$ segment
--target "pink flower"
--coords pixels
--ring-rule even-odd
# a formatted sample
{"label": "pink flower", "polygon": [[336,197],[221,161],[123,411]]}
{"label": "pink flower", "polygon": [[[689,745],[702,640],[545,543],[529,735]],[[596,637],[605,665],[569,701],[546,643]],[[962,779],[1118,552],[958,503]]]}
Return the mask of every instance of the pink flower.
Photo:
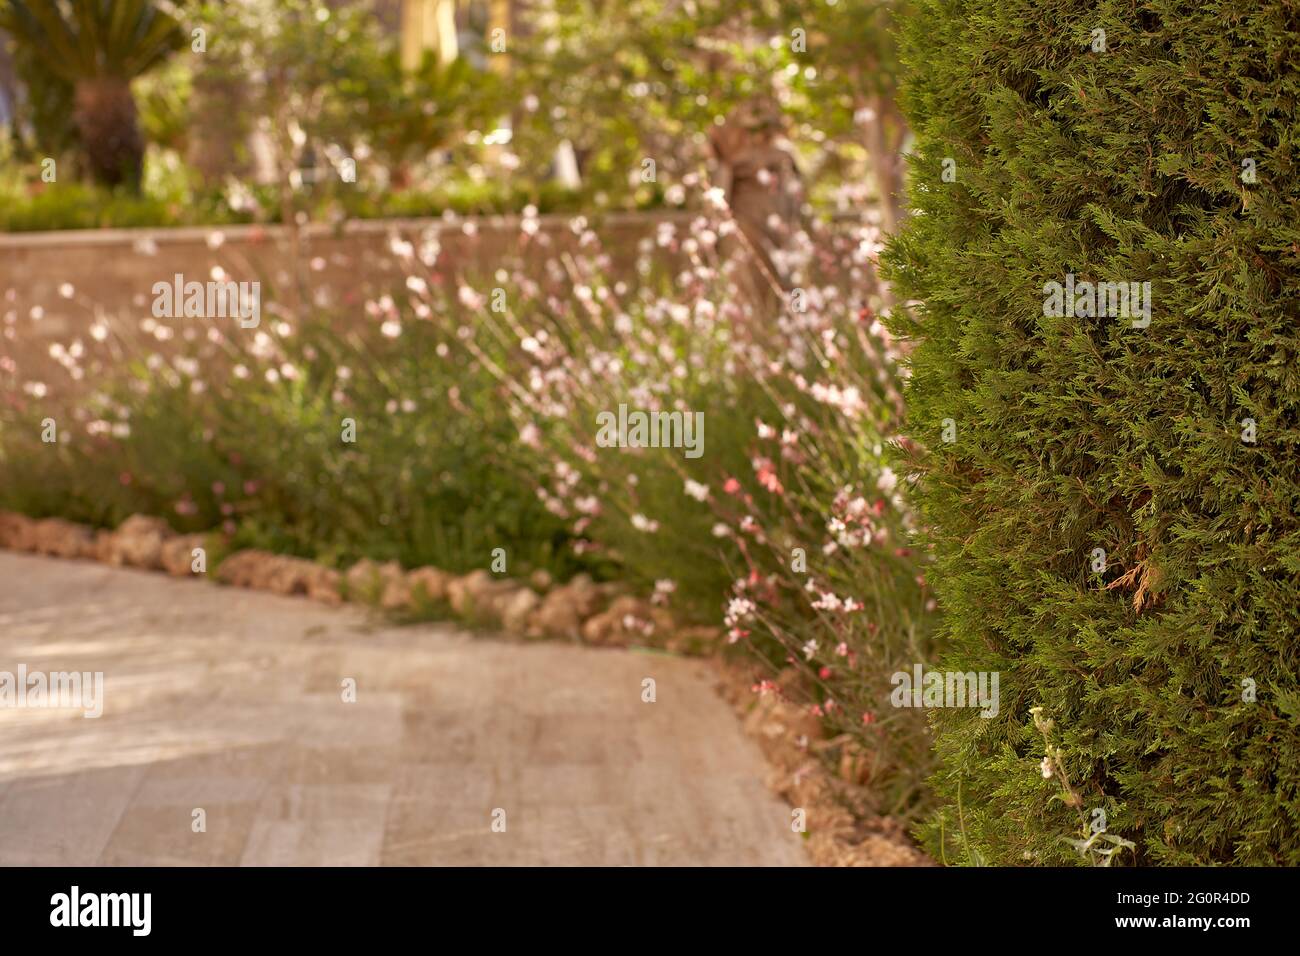
{"label": "pink flower", "polygon": [[724,492],[733,495],[739,493],[741,486],[738,480],[733,477],[726,480],[723,487]]}
{"label": "pink flower", "polygon": [[784,493],[784,489],[774,470],[773,471],[770,462],[759,468],[757,477],[760,485],[771,493],[780,495]]}

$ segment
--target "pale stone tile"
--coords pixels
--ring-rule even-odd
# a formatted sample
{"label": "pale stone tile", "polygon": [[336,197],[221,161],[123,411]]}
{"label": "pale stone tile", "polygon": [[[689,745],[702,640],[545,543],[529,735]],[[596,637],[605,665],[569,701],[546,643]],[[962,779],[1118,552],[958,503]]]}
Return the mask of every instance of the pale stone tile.
{"label": "pale stone tile", "polygon": [[391,790],[389,785],[354,784],[305,785],[290,784],[273,786],[261,800],[241,865],[320,865],[359,866],[378,865],[383,842],[385,821]]}
{"label": "pale stone tile", "polygon": [[129,766],[63,776],[40,777],[13,781],[0,808],[0,865],[21,866],[89,866],[95,864],[147,769],[143,766]]}
{"label": "pale stone tile", "polygon": [[[99,860],[102,866],[232,866],[239,865],[249,838],[258,805],[256,801],[242,802],[223,802],[207,800],[191,805],[132,805],[127,808]],[[203,832],[195,832],[193,810],[201,808],[205,812]]]}
{"label": "pale stone tile", "polygon": [[[358,612],[154,574],[0,553],[0,668],[19,660],[53,670],[104,670],[105,715],[89,721],[46,712],[0,713],[0,863],[86,865],[516,865],[797,864],[805,862],[786,807],[763,787],[764,760],[711,689],[707,667],[681,659],[565,645],[493,641],[442,626],[389,628]],[[358,681],[358,702],[344,704],[338,684],[345,675]],[[658,701],[641,702],[641,680],[656,679]],[[207,833],[192,832],[192,810],[207,811]],[[506,833],[491,832],[493,809],[506,810]]]}
{"label": "pale stone tile", "polygon": [[382,832],[352,821],[287,821],[259,820],[254,823],[247,846],[240,860],[241,866],[378,866],[381,860]]}

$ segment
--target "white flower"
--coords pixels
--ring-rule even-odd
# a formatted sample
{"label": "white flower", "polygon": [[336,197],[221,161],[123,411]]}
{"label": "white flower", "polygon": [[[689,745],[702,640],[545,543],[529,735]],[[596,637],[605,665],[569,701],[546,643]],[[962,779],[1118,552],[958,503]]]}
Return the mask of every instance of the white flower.
{"label": "white flower", "polygon": [[696,500],[702,502],[706,500],[709,494],[708,486],[690,479],[685,480],[685,493]]}
{"label": "white flower", "polygon": [[653,533],[657,531],[659,527],[659,523],[639,513],[631,516],[631,523],[637,530],[648,533]]}
{"label": "white flower", "polygon": [[814,638],[803,645],[802,650],[806,660],[810,660],[814,655],[818,648],[818,643]]}
{"label": "white flower", "polygon": [[889,494],[893,491],[897,484],[897,477],[891,468],[884,467],[877,481],[877,488],[885,494]]}
{"label": "white flower", "polygon": [[750,616],[756,609],[756,605],[747,598],[732,598],[728,605],[724,620],[727,626],[731,627]]}
{"label": "white flower", "polygon": [[1040,768],[1043,778],[1046,779],[1052,777],[1052,771],[1051,762],[1049,757],[1044,757],[1041,763]]}
{"label": "white flower", "polygon": [[467,308],[476,310],[482,308],[486,300],[473,289],[467,286],[461,285],[458,290],[458,298],[461,304]]}
{"label": "white flower", "polygon": [[843,609],[843,602],[835,594],[828,592],[822,592],[818,600],[812,603],[813,608],[837,611]]}

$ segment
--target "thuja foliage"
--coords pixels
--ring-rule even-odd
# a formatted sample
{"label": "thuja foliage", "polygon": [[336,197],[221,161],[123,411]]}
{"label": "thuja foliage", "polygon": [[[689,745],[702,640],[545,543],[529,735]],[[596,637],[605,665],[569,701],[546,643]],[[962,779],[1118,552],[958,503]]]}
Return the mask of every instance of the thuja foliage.
{"label": "thuja foliage", "polygon": [[[896,311],[894,327],[912,339],[908,459],[937,565],[931,574],[944,610],[949,670],[1001,672],[1001,709],[992,720],[973,710],[937,710],[938,788],[947,808],[923,831],[932,850],[951,863],[1300,864],[1300,183],[1300,24],[1294,5],[1278,0],[1235,3],[924,0],[906,32],[911,77],[904,104],[916,131],[912,220],[888,252],[897,294],[918,306]],[[1151,282],[1151,322],[1108,299],[1091,309],[1083,282]],[[1052,310],[1047,284],[1071,282],[1081,308]]]}

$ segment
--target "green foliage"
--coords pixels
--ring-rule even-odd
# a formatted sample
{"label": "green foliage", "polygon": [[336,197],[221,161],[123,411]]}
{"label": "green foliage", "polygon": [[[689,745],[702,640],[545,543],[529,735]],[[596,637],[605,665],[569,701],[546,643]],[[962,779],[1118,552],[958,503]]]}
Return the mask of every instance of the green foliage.
{"label": "green foliage", "polygon": [[[159,198],[137,196],[122,190],[109,190],[72,182],[53,185],[27,195],[15,196],[0,209],[0,230],[8,232],[36,231],[54,229],[90,229],[108,227],[124,228],[166,225],[178,225],[197,212],[193,207],[181,207]],[[214,222],[227,221],[216,208],[204,208],[203,221]]]}
{"label": "green foliage", "polygon": [[[318,215],[339,207],[363,215],[401,214],[408,207],[459,208],[455,197],[439,203],[437,192],[458,190],[465,181],[487,180],[472,153],[453,153],[478,131],[496,126],[505,107],[499,77],[460,59],[444,66],[430,53],[412,70],[402,68],[396,34],[385,32],[367,3],[326,4],[315,0],[255,0],[238,4],[206,3],[198,10],[212,37],[208,52],[196,64],[196,85],[228,93],[238,106],[226,120],[225,138],[239,144],[235,158],[251,166],[244,144],[254,128],[266,133],[275,195],[258,205],[283,221],[302,213]],[[514,186],[488,185],[500,197]]]}
{"label": "green foliage", "polygon": [[[912,167],[914,216],[889,253],[896,290],[922,307],[894,316],[895,329],[913,339],[908,432],[920,446],[907,462],[937,561],[933,576],[946,617],[947,669],[1001,672],[1001,713],[994,719],[950,709],[935,718],[944,811],[924,832],[932,848],[950,862],[1087,863],[1080,818],[1103,809],[1121,864],[1300,864],[1300,370],[1300,178],[1295,174],[1300,105],[1300,30],[1290,3],[1030,3],[1025,0],[922,0],[907,30],[906,61],[913,74],[903,102],[919,135]],[[1044,286],[1069,274],[1081,281],[1152,281],[1152,319],[1147,329],[1123,317],[1047,317]],[[1049,739],[1035,727],[1031,707],[1053,728]],[[944,158],[955,159],[956,181],[942,178]],[[1242,440],[1247,417],[1258,423],[1255,441]],[[1105,550],[1104,571],[1093,571],[1094,549]],[[1105,49],[1094,49],[1094,29],[1105,29]]]}
{"label": "green foliage", "polygon": [[16,75],[22,83],[24,96],[16,105],[18,112],[14,133],[29,135],[18,144],[24,157],[36,161],[50,156],[62,162],[78,148],[77,131],[72,118],[73,86],[47,67],[43,53],[27,45],[12,43],[11,47]]}
{"label": "green foliage", "polygon": [[27,78],[36,80],[34,116],[53,137],[49,146],[35,146],[49,153],[65,145],[67,129],[51,117],[49,110],[70,108],[68,115],[76,129],[76,140],[83,157],[82,169],[97,183],[110,187],[125,186],[135,193],[139,188],[145,149],[130,81],[161,64],[185,42],[179,22],[151,0],[5,0],[0,3],[0,24],[40,65],[29,63]]}
{"label": "green foliage", "polygon": [[[568,537],[558,520],[544,512],[530,480],[508,456],[516,429],[501,412],[496,385],[490,378],[435,357],[450,330],[427,322],[409,322],[399,339],[379,334],[376,322],[343,333],[341,317],[321,313],[294,329],[282,321],[251,341],[203,337],[171,361],[144,354],[140,347],[109,342],[114,353],[137,356],[130,368],[95,367],[99,391],[67,408],[12,393],[0,423],[0,502],[34,515],[52,514],[112,526],[134,512],[164,515],[179,531],[224,527],[235,547],[262,547],[343,564],[363,556],[461,572],[483,566],[493,548],[506,543],[519,574],[538,566],[566,578],[579,566],[564,546]],[[40,420],[48,416],[68,424],[69,440],[53,445],[40,443]],[[355,421],[355,443],[343,442],[344,418]]]}
{"label": "green foliage", "polygon": [[[248,187],[245,191],[253,207],[233,209],[226,193],[196,188],[183,165],[177,169],[175,153],[152,154],[145,167],[143,196],[71,182],[53,184],[29,191],[24,183],[9,181],[0,186],[0,231],[15,232],[72,229],[190,226],[282,221],[274,187]],[[433,188],[418,187],[392,192],[358,192],[322,197],[306,211],[313,219],[324,220],[337,212],[356,219],[438,217],[450,212],[460,215],[513,214],[532,204],[540,213],[576,211],[588,201],[588,194],[567,190],[557,184],[519,185],[498,181],[482,182],[452,181]],[[28,170],[25,180],[39,180],[39,170]]]}
{"label": "green foliage", "polygon": [[[241,109],[228,135],[238,137],[258,127],[268,134],[276,175],[282,189],[303,190],[305,169],[337,167],[344,158],[355,158],[359,131],[356,97],[365,88],[367,76],[384,65],[382,42],[377,19],[358,4],[344,4],[335,9],[317,0],[253,0],[236,4],[204,3],[196,11],[213,38],[201,64],[205,79],[221,87],[224,83],[241,90]],[[338,183],[339,175],[327,176],[315,192],[327,191],[324,185]],[[291,193],[280,198],[287,208]]]}
{"label": "green foliage", "polygon": [[434,217],[450,212],[460,215],[481,215],[518,213],[531,204],[541,213],[576,211],[583,207],[587,197],[583,192],[568,190],[556,183],[518,184],[495,180],[487,182],[453,181],[431,189],[416,188],[379,194],[367,193],[346,194],[340,197],[341,206],[349,216],[357,218],[408,217]]}
{"label": "green foliage", "polygon": [[[524,108],[515,112],[515,146],[534,166],[547,164],[560,140],[570,140],[578,154],[584,179],[611,206],[642,204],[657,189],[700,171],[712,158],[707,132],[738,108],[750,104],[780,104],[788,134],[812,178],[821,178],[826,186],[841,185],[860,177],[864,146],[862,110],[876,93],[888,104],[895,85],[896,57],[891,29],[896,2],[868,0],[830,4],[822,0],[694,0],[690,3],[643,0],[615,3],[598,0],[561,0],[524,13],[527,29],[512,51],[515,98]],[[641,180],[642,161],[654,159],[659,187]],[[894,152],[903,140],[900,126],[883,147]]]}
{"label": "green foliage", "polygon": [[197,120],[192,111],[193,67],[185,58],[175,58],[135,82],[134,87],[139,109],[141,127],[149,143],[184,155],[188,139],[190,125]]}
{"label": "green foliage", "polygon": [[63,4],[52,0],[5,0],[0,6],[0,26],[29,48],[40,52],[49,70],[73,86],[89,78],[106,77],[129,80],[141,75],[160,64],[182,45],[183,39],[178,22],[151,0],[67,0]]}
{"label": "green foliage", "polygon": [[495,124],[505,106],[499,81],[495,74],[476,69],[463,57],[443,66],[432,51],[426,51],[419,66],[409,71],[402,68],[398,50],[394,47],[377,54],[371,66],[346,80],[342,93],[354,100],[354,120],[363,132],[368,145],[399,182],[405,178],[407,167],[454,143],[465,130]]}

